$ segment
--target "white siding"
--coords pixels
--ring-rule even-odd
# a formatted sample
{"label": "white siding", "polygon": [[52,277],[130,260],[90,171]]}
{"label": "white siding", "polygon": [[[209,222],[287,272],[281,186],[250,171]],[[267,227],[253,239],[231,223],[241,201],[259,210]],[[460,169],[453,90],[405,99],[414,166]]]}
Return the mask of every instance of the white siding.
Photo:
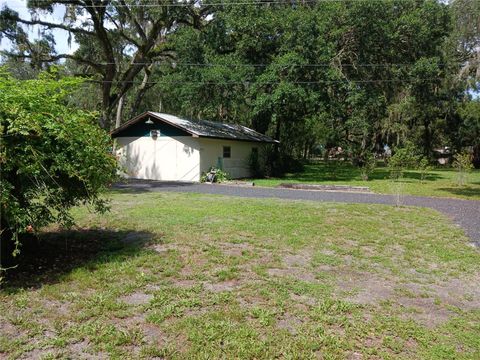
{"label": "white siding", "polygon": [[126,176],[132,178],[159,180],[182,181],[200,181],[200,158],[198,140],[189,136],[167,137],[162,136],[155,139],[148,137],[120,137],[116,138],[117,144],[117,154],[120,164],[125,170]]}
{"label": "white siding", "polygon": [[[223,159],[223,168],[232,178],[237,178],[250,177],[251,173],[249,163],[249,158],[253,147],[260,148],[261,144],[256,142],[238,141],[217,139],[199,138],[200,152],[200,172],[207,172],[212,166],[217,167],[219,157]],[[223,146],[230,146],[231,150],[231,158],[223,158]]]}

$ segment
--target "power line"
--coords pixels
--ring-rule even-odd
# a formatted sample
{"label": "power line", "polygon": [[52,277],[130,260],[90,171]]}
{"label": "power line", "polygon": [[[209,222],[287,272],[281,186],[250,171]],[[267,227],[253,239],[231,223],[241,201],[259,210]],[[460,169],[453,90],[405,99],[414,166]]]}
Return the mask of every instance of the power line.
{"label": "power line", "polygon": [[[393,67],[412,66],[417,64],[415,63],[364,63],[360,64],[342,63],[337,64],[333,63],[307,63],[303,64],[287,63],[232,63],[228,64],[212,63],[171,63],[155,61],[151,62],[136,62],[126,64],[128,65],[169,65],[172,67],[186,66],[184,67],[266,67],[274,65],[280,67],[332,67],[336,66],[345,67]],[[473,60],[471,61],[458,61],[447,63],[438,63],[434,65],[445,66],[457,64],[462,64],[467,62],[472,63],[479,63],[480,61]],[[94,65],[122,65],[121,63],[109,62],[99,62]]]}
{"label": "power line", "polygon": [[[401,1],[406,2],[412,0],[304,0],[297,1],[293,0],[289,1],[280,1],[269,0],[265,1],[251,1],[235,2],[203,3],[199,2],[191,3],[180,3],[161,4],[155,3],[133,4],[125,4],[116,3],[92,5],[83,5],[79,6],[75,4],[70,5],[81,7],[79,8],[98,8],[117,7],[140,8],[150,8],[189,7],[209,6],[212,7],[230,6],[253,5],[284,5],[295,6],[309,4],[315,4],[332,2],[343,3],[379,2],[377,3],[386,2],[397,2]],[[46,1],[45,0],[44,5],[58,5],[67,6],[68,4],[57,4]],[[8,8],[15,9],[27,9],[27,6],[14,6]]]}
{"label": "power line", "polygon": [[403,82],[424,81],[426,82],[439,80],[445,78],[437,77],[431,77],[433,78],[409,79],[380,79],[358,80],[326,80],[304,81],[279,81],[257,82],[245,80],[246,81],[227,81],[223,82],[215,81],[191,81],[167,80],[143,82],[144,81],[116,81],[94,80],[86,80],[86,82],[91,83],[104,84],[102,83],[135,84],[153,85],[158,84],[188,84],[211,85],[232,85],[239,84],[243,85],[257,83],[263,85],[269,85],[285,83],[296,84],[311,84],[334,83],[372,83],[395,82]]}

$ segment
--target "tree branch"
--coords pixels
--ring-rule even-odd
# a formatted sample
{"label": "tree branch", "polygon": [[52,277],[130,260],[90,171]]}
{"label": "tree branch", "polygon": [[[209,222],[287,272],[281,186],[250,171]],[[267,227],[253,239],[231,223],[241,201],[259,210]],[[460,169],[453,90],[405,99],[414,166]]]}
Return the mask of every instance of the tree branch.
{"label": "tree branch", "polygon": [[[96,69],[100,72],[104,72],[105,66],[89,60],[70,54],[58,54],[56,55],[50,55],[48,58],[40,59],[41,62],[50,63],[55,62],[61,59],[71,59],[77,62],[85,64],[91,66]],[[1,52],[9,57],[16,59],[31,59],[35,57],[30,54],[21,54],[5,51]]]}
{"label": "tree branch", "polygon": [[26,25],[38,25],[45,26],[51,28],[63,29],[63,30],[74,33],[79,33],[91,36],[93,36],[96,34],[94,32],[79,28],[69,27],[68,25],[53,23],[48,22],[40,20],[29,20],[23,19],[18,16],[12,18],[12,20],[14,20],[19,23]]}

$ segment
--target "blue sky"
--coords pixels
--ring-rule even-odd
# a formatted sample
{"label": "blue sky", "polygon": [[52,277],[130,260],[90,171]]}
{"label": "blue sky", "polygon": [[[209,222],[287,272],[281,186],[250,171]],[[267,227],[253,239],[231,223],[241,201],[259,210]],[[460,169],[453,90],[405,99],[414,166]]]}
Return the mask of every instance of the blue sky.
{"label": "blue sky", "polygon": [[[53,31],[56,43],[56,46],[55,46],[57,53],[72,53],[77,49],[77,45],[72,40],[71,46],[68,45],[68,34],[65,30],[57,29]],[[13,10],[17,11],[21,18],[30,19],[30,15],[28,10],[26,7],[26,0],[0,0],[0,8],[7,6]],[[62,6],[55,6],[53,14],[44,13],[40,15],[41,20],[57,23],[63,23],[64,7]],[[11,48],[11,44],[7,39],[2,39],[0,43],[0,50],[7,50]],[[31,38],[38,38],[39,27],[33,26],[29,28]]]}

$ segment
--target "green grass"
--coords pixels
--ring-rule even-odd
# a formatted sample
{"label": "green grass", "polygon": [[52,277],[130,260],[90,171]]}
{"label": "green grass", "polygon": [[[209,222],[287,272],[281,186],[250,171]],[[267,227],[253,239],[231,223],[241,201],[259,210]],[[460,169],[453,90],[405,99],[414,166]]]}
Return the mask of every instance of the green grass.
{"label": "green grass", "polygon": [[246,199],[194,194],[113,192],[112,213],[100,217],[83,208],[75,210],[79,228],[68,233],[49,228],[41,237],[41,247],[23,248],[25,258],[21,269],[11,275],[0,295],[0,358],[24,358],[62,359],[76,357],[81,353],[101,358],[147,359],[157,357],[171,359],[255,358],[260,359],[282,358],[307,359],[381,358],[476,359],[480,357],[480,295],[478,290],[480,253],[470,245],[460,229],[434,210],[405,207]]}
{"label": "green grass", "polygon": [[[297,173],[290,173],[281,178],[257,179],[253,180],[257,186],[277,186],[282,183],[304,183],[327,184],[361,186],[368,186],[374,193],[392,194],[397,192],[397,184],[392,183],[390,179],[389,172],[386,167],[377,167],[370,176],[368,181],[362,180],[359,169],[349,164],[337,163],[332,162],[329,164],[321,163],[309,164],[305,165],[304,171]],[[404,177],[400,183],[402,193],[409,195],[423,196],[446,197],[476,200],[480,200],[480,170],[475,170],[468,174],[468,183],[462,187],[457,184],[458,173],[453,169],[436,169],[429,172],[425,180],[422,182],[420,172],[415,170],[410,170],[406,171]]]}

